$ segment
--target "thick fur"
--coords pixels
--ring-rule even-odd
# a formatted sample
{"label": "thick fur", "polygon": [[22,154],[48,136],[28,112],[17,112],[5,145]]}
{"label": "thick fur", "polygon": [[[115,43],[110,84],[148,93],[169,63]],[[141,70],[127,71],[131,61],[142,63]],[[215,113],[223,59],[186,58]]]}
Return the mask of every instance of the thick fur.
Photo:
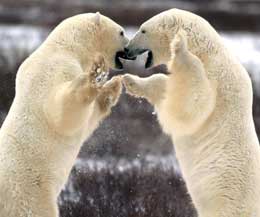
{"label": "thick fur", "polygon": [[260,217],[260,155],[259,142],[256,134],[252,116],[252,86],[248,73],[224,45],[221,39],[214,29],[205,20],[198,16],[188,12],[176,9],[172,9],[156,16],[144,23],[129,44],[128,49],[149,49],[153,51],[155,64],[168,62],[168,68],[171,73],[169,76],[156,74],[148,78],[142,78],[132,75],[124,75],[124,83],[128,92],[133,95],[147,98],[155,107],[158,117],[163,129],[170,134],[175,145],[176,152],[189,192],[198,211],[199,217]]}
{"label": "thick fur", "polygon": [[56,27],[43,44],[28,58],[24,62],[19,69],[16,80],[16,95],[8,115],[0,131],[0,217],[58,217],[58,212],[56,202],[57,197],[66,181],[83,141],[91,135],[98,125],[110,112],[112,106],[116,103],[121,92],[121,81],[116,77],[106,83],[102,73],[108,70],[108,67],[114,67],[115,52],[123,49],[128,40],[122,34],[123,29],[111,20],[97,13],[98,14],[83,14],[69,18]]}

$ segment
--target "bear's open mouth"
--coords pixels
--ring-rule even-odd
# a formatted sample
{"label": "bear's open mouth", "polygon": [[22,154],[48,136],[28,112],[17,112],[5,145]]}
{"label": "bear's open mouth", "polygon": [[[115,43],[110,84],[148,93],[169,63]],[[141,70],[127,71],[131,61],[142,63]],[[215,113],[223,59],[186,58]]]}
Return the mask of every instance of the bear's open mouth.
{"label": "bear's open mouth", "polygon": [[151,67],[153,64],[153,54],[151,50],[148,50],[148,55],[145,65],[146,69],[147,68]]}
{"label": "bear's open mouth", "polygon": [[118,69],[122,69],[123,68],[123,64],[121,62],[119,58],[127,59],[127,53],[126,55],[125,51],[118,51],[117,53],[116,51],[115,60],[115,67]]}

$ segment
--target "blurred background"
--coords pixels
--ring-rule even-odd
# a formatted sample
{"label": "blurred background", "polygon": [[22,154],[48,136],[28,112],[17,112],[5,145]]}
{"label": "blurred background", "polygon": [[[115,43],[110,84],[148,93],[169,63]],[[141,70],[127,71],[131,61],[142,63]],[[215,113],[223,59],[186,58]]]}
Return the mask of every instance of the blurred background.
{"label": "blurred background", "polygon": [[[60,207],[61,217],[94,217],[194,217],[196,213],[186,189],[174,152],[173,145],[169,137],[162,133],[152,106],[142,99],[135,99],[123,93],[119,102],[113,110],[111,116],[106,119],[89,139],[84,144],[66,186],[62,192],[58,201]],[[260,1],[256,0],[165,0],[30,0],[0,0],[0,127],[4,120],[11,104],[15,93],[14,89],[16,72],[22,61],[39,46],[53,28],[64,18],[81,13],[100,11],[104,15],[108,16],[125,27],[128,37],[132,36],[141,23],[160,12],[175,7],[191,11],[200,15],[209,21],[222,36],[226,45],[232,50],[249,72],[253,82],[254,92],[254,118],[258,135],[260,134],[260,20]]]}

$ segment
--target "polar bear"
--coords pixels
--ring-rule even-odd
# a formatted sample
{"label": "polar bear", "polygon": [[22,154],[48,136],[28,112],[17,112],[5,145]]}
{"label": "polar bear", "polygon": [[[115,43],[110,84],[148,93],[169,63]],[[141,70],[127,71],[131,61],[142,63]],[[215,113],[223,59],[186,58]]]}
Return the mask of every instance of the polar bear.
{"label": "polar bear", "polygon": [[116,52],[124,49],[129,40],[124,35],[124,29],[108,18],[99,14],[88,13],[74,16],[65,20],[54,29],[43,44],[28,58],[24,62],[19,68],[16,80],[16,95],[7,117],[0,131],[0,217],[58,217],[58,212],[56,200],[69,174],[83,141],[95,130],[98,125],[110,112],[112,106],[116,103],[121,92],[121,80],[116,77],[106,82],[104,73],[110,67],[114,67]]}
{"label": "polar bear", "polygon": [[144,97],[154,105],[157,112],[159,121],[164,131],[170,134],[175,145],[176,153],[188,190],[197,209],[199,217],[260,217],[260,155],[259,142],[255,130],[252,114],[252,87],[250,79],[245,69],[224,45],[222,39],[207,21],[200,17],[189,12],[177,9],[172,9],[155,16],[143,24],[128,45],[128,52],[132,55],[140,51],[151,50],[153,64],[163,63],[168,64],[169,76],[157,74],[146,78],[141,78],[134,75],[126,74],[123,79],[124,84],[129,94]]}

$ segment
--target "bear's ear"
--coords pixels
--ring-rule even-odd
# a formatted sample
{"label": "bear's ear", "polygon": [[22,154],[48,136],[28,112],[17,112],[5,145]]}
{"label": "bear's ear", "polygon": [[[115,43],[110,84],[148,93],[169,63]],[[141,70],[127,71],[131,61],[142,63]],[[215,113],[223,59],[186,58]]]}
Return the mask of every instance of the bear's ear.
{"label": "bear's ear", "polygon": [[92,19],[94,23],[94,24],[99,25],[100,25],[101,19],[101,14],[98,12],[97,11]]}

